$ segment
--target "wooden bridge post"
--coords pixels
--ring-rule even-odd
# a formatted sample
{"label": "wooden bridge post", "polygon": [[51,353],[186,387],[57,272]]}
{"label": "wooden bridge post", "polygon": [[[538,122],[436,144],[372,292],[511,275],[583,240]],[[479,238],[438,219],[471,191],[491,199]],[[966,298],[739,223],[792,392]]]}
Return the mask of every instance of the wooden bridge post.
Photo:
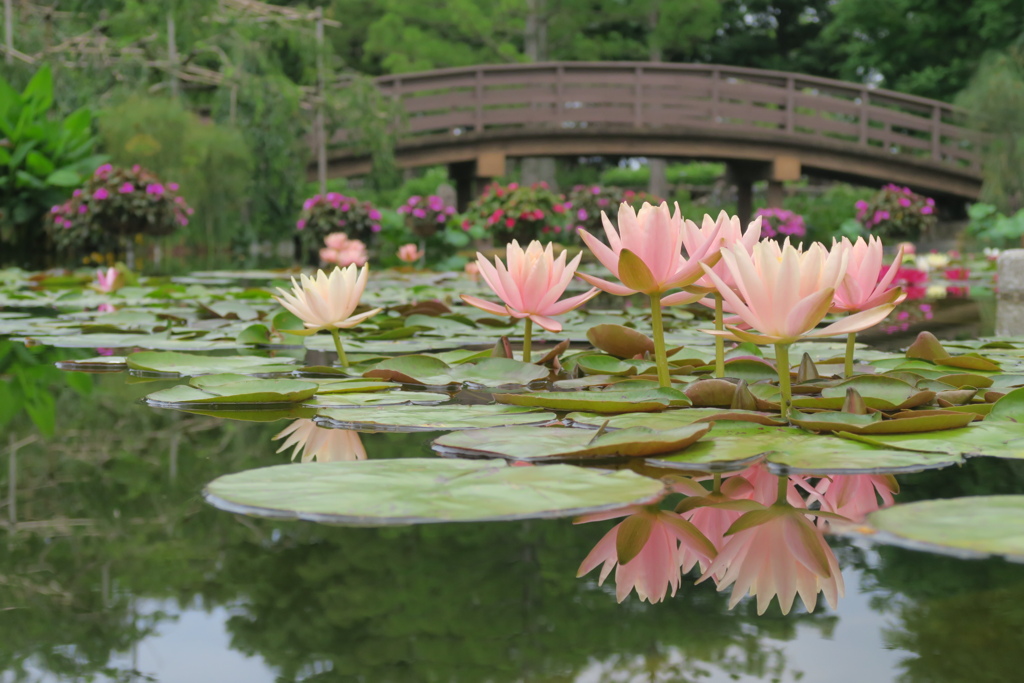
{"label": "wooden bridge post", "polygon": [[941,116],[942,114],[940,106],[933,106],[931,121],[931,156],[933,160],[941,160],[941,125],[942,121]]}

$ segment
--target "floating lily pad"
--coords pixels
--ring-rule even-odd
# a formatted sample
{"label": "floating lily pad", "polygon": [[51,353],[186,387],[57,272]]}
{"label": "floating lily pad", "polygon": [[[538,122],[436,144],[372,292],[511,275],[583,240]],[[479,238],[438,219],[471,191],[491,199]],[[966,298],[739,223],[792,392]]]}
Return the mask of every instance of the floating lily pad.
{"label": "floating lily pad", "polygon": [[541,424],[555,419],[555,414],[537,409],[498,405],[452,405],[448,406],[412,406],[397,408],[376,407],[372,408],[328,408],[319,410],[317,421],[325,426],[349,428],[371,431],[444,431],[527,424]]}
{"label": "floating lily pad", "polygon": [[659,413],[629,413],[610,416],[584,412],[574,412],[566,416],[566,420],[579,426],[596,428],[607,422],[609,428],[645,427],[652,429],[675,429],[684,425],[702,422],[735,421],[775,426],[781,426],[787,424],[776,415],[752,411],[706,408],[690,408],[685,410],[671,410]]}
{"label": "floating lily pad", "polygon": [[615,324],[600,324],[592,327],[587,331],[587,339],[597,348],[613,356],[625,359],[648,354],[654,355],[654,341],[637,330]]}
{"label": "floating lily pad", "polygon": [[959,463],[961,457],[945,453],[930,453],[876,448],[854,441],[829,437],[805,438],[775,444],[775,449],[766,455],[769,471],[778,474],[816,474],[821,475],[842,474],[898,473],[945,467]]}
{"label": "floating lily pad", "polygon": [[147,402],[154,405],[190,406],[195,405],[228,405],[235,406],[242,404],[257,406],[276,405],[300,402],[312,397],[317,389],[317,383],[291,379],[257,379],[247,378],[239,380],[235,375],[222,382],[208,380],[200,386],[180,385],[149,394],[146,398]]}
{"label": "floating lily pad", "polygon": [[270,358],[258,356],[216,356],[167,351],[145,351],[129,355],[126,360],[129,370],[180,376],[191,376],[213,374],[232,373],[248,375],[286,373],[296,369],[294,358]]}
{"label": "floating lily pad", "polygon": [[879,414],[858,415],[845,412],[820,412],[810,415],[795,413],[791,419],[793,423],[808,430],[832,432],[841,431],[856,434],[900,434],[939,431],[964,427],[975,419],[973,414],[947,411],[923,411],[927,413],[918,415],[908,411],[908,416],[900,419],[883,420]]}
{"label": "floating lily pad", "polygon": [[318,393],[314,399],[307,401],[306,405],[318,407],[365,406],[414,405],[434,405],[448,402],[451,398],[446,394],[422,391],[402,391],[384,391],[365,393],[338,393],[324,394]]}
{"label": "floating lily pad", "polygon": [[522,406],[528,406],[563,411],[582,411],[602,413],[653,412],[663,410],[669,407],[681,407],[690,405],[689,399],[679,390],[667,388],[626,391],[534,392],[523,394],[495,394],[494,398],[500,403]]}
{"label": "floating lily pad", "polygon": [[364,373],[364,377],[378,378],[410,384],[430,386],[446,386],[464,384],[493,387],[525,385],[548,378],[549,370],[541,366],[505,358],[487,358],[475,363],[468,363],[451,366],[436,357],[425,355],[407,355],[386,360],[379,363],[372,369]]}
{"label": "floating lily pad", "polygon": [[907,409],[930,403],[935,397],[935,391],[921,390],[901,380],[883,376],[858,376],[821,389],[821,397],[827,399],[844,398],[848,389],[853,388],[859,393],[868,407],[885,410]]}
{"label": "floating lily pad", "polygon": [[230,512],[283,519],[294,519],[354,526],[376,526],[447,522],[469,522],[568,517],[659,500],[664,491],[664,483],[626,471],[591,470],[570,465],[550,465],[542,467],[513,467],[497,461],[452,460],[431,458],[277,465],[223,476],[210,483],[204,493],[209,503]]}
{"label": "floating lily pad", "polygon": [[98,373],[105,372],[118,372],[126,369],[126,358],[123,356],[100,356],[86,359],[59,361],[55,363],[56,367],[62,370],[84,372]]}
{"label": "floating lily pad", "polygon": [[599,457],[644,457],[681,451],[705,435],[711,428],[710,424],[683,425],[673,430],[653,430],[637,426],[596,435],[593,431],[558,427],[501,427],[470,432],[456,432],[444,435],[434,441],[433,447],[440,452],[479,457],[498,457],[513,460],[574,460]]}
{"label": "floating lily pad", "polygon": [[1008,421],[1020,423],[1024,423],[1024,388],[1016,389],[1006,394],[995,402],[987,418],[986,419],[990,421]]}
{"label": "floating lily pad", "polygon": [[870,513],[867,517],[867,524],[887,535],[880,540],[892,540],[930,551],[944,552],[960,556],[999,555],[1024,562],[1024,495],[1002,495],[998,496],[979,496],[914,502],[890,507]]}

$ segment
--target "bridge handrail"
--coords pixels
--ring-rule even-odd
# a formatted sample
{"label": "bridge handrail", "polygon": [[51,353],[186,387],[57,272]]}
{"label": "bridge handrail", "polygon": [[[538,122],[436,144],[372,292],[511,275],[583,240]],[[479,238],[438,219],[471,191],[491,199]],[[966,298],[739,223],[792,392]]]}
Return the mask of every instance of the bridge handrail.
{"label": "bridge handrail", "polygon": [[467,134],[533,125],[571,127],[605,126],[656,129],[680,125],[771,132],[801,139],[823,136],[897,154],[907,154],[973,171],[980,169],[979,133],[961,125],[967,111],[944,102],[855,83],[795,73],[720,65],[646,62],[544,62],[472,66],[381,76],[374,80],[382,92],[403,102],[407,117],[406,138]]}

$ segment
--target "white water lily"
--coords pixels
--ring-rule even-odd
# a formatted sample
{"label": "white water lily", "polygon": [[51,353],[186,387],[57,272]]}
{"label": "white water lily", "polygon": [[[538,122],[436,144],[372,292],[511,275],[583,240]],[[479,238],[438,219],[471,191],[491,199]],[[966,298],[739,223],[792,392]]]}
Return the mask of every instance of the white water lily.
{"label": "white water lily", "polygon": [[301,455],[301,461],[335,462],[340,461],[365,460],[367,456],[358,432],[346,430],[324,428],[317,426],[313,420],[300,418],[292,422],[283,430],[273,437],[273,441],[286,438],[277,453],[293,448],[290,459],[294,460]]}
{"label": "white water lily", "polygon": [[291,293],[279,288],[280,296],[273,297],[283,306],[303,321],[307,334],[324,329],[333,330],[351,328],[372,317],[384,309],[379,308],[356,315],[351,315],[358,305],[365,288],[368,276],[368,265],[360,269],[354,264],[344,268],[336,268],[328,275],[321,270],[313,277],[302,274],[298,283],[293,276]]}

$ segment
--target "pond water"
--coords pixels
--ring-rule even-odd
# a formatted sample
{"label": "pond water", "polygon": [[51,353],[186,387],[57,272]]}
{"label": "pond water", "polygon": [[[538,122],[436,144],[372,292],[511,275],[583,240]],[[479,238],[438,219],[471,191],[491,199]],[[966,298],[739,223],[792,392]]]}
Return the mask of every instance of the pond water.
{"label": "pond water", "polygon": [[[838,572],[816,585],[813,613],[799,596],[785,616],[776,597],[759,615],[757,599],[745,596],[730,608],[731,587],[703,581],[699,565],[683,575],[676,592],[651,605],[632,592],[619,602],[614,573],[599,585],[598,569],[577,577],[582,563],[621,518],[574,524],[572,518],[358,527],[264,518],[223,511],[204,501],[203,489],[220,477],[293,462],[288,431],[312,437],[297,445],[296,463],[317,451],[316,464],[436,458],[430,443],[448,430],[406,432],[330,429],[307,422],[312,413],[186,411],[155,407],[142,399],[183,382],[110,367],[114,372],[65,372],[54,364],[96,356],[94,349],[55,348],[0,339],[0,373],[6,381],[0,403],[5,467],[0,470],[6,548],[0,555],[0,682],[13,681],[527,681],[629,682],[636,681],[1019,681],[1024,627],[1024,566],[996,557],[957,557],[880,542],[871,534],[825,535],[846,590],[833,609],[817,591],[841,580]],[[867,481],[871,509],[888,504],[1024,492],[1024,459],[976,456],[953,466],[896,474],[897,494],[887,473],[783,477],[787,495],[817,509],[813,487],[824,481]],[[774,492],[778,478],[762,465],[729,468],[717,482],[709,471],[673,470],[679,486],[768,487]],[[749,554],[785,586],[794,553]],[[273,351],[239,352],[302,359],[309,366],[332,362],[328,352]],[[463,392],[455,400],[468,405],[491,402],[487,391]],[[125,317],[91,334],[122,334]],[[53,315],[52,308],[24,308],[37,321]],[[388,503],[398,506],[417,495],[409,490]],[[649,575],[665,571],[649,556]],[[387,407],[361,408],[387,415]]]}

